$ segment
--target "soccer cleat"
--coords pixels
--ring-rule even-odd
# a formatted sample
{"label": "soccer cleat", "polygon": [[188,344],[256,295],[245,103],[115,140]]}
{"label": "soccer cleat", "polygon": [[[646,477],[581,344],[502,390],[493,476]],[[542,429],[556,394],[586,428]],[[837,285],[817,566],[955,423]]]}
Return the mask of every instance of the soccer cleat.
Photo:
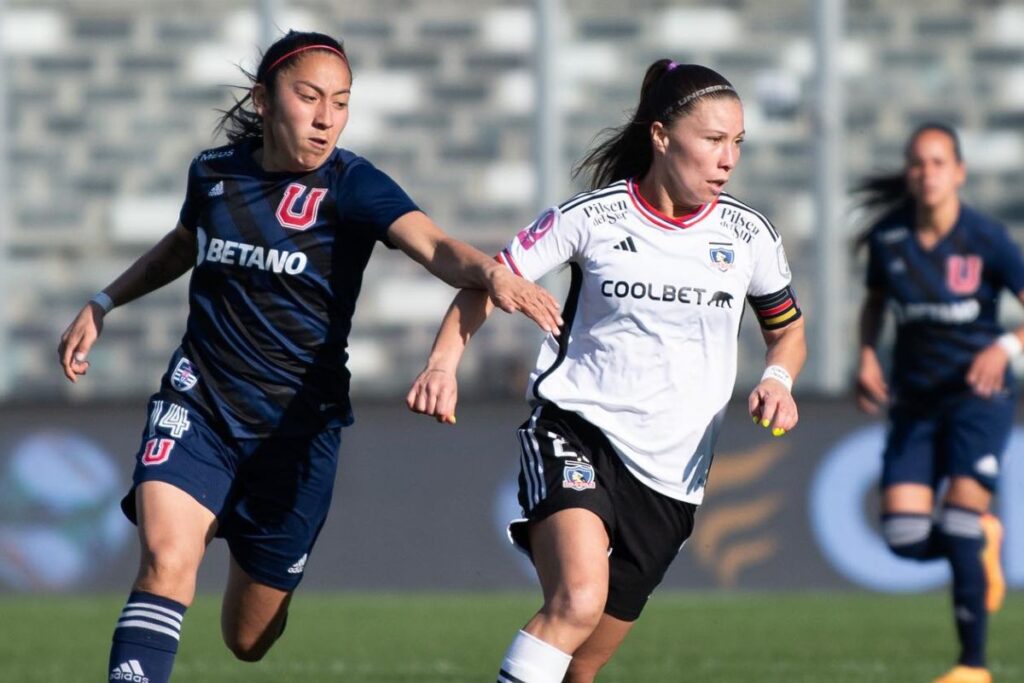
{"label": "soccer cleat", "polygon": [[987,611],[991,613],[1000,610],[1005,597],[1006,586],[1000,560],[1003,531],[1002,525],[996,516],[989,512],[981,516],[980,521],[985,541],[981,556],[986,578],[986,591],[985,602]]}
{"label": "soccer cleat", "polygon": [[992,677],[990,672],[986,668],[980,667],[971,667],[958,665],[944,675],[934,680],[934,683],[992,683]]}

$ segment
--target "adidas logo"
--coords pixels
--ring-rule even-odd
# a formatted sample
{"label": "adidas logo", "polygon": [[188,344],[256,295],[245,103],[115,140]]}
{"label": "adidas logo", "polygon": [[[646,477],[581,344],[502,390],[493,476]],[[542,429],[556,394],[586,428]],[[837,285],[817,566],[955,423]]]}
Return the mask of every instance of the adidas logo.
{"label": "adidas logo", "polygon": [[980,474],[991,477],[996,477],[999,473],[999,464],[998,460],[994,454],[987,454],[978,460],[975,465],[975,470]]}
{"label": "adidas logo", "polygon": [[308,557],[308,553],[303,555],[300,559],[287,570],[288,573],[293,574],[298,574],[303,572]]}
{"label": "adidas logo", "polygon": [[216,197],[224,195],[224,185],[223,181],[219,181],[210,189],[208,193],[208,197]]}
{"label": "adidas logo", "polygon": [[132,683],[149,683],[149,679],[145,674],[138,660],[132,659],[119,665],[112,670],[108,679],[110,681],[126,681]]}
{"label": "adidas logo", "polygon": [[627,238],[614,246],[613,249],[637,253],[638,251],[632,237],[627,237]]}

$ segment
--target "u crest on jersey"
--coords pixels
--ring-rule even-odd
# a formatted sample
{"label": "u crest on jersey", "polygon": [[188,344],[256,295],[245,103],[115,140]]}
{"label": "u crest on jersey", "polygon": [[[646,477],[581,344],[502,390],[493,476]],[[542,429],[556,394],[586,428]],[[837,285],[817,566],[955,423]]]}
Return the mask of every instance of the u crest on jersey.
{"label": "u crest on jersey", "polygon": [[947,257],[946,266],[947,286],[952,293],[959,295],[970,295],[977,291],[981,283],[982,259],[976,255],[951,255]]}
{"label": "u crest on jersey", "polygon": [[286,189],[276,212],[276,217],[282,226],[289,229],[302,230],[309,228],[316,222],[319,206],[327,192],[327,188],[315,188],[310,190],[300,210],[296,210],[301,196],[306,192],[307,187],[299,183],[291,183]]}

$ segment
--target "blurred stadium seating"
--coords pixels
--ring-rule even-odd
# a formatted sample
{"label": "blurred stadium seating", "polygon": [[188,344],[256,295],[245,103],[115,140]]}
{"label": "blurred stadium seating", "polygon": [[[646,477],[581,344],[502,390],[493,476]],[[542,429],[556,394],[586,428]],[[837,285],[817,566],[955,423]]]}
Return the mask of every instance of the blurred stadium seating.
{"label": "blurred stadium seating", "polygon": [[[6,77],[8,186],[5,198],[9,229],[0,263],[8,289],[5,354],[8,397],[129,396],[151,391],[182,331],[186,312],[184,280],[110,317],[88,381],[71,390],[52,361],[58,334],[85,300],[176,222],[188,162],[199,150],[222,143],[212,138],[216,110],[231,103],[227,85],[243,82],[235,64],[251,68],[261,37],[261,8],[276,7],[276,26],[322,30],[344,38],[355,70],[352,122],[341,141],[392,174],[444,228],[490,251],[535,215],[533,3],[495,0],[404,0],[252,2],[238,1],[6,0],[0,25]],[[745,98],[748,136],[744,160],[730,190],[771,217],[783,234],[805,308],[813,320],[815,239],[813,203],[813,49],[811,0],[701,2],[564,0],[565,24],[558,82],[565,108],[564,195],[581,188],[567,173],[601,128],[619,124],[634,102],[646,64],[661,56],[711,65],[730,77]],[[845,155],[850,180],[870,171],[899,167],[901,141],[914,123],[934,117],[961,128],[971,175],[967,199],[1004,219],[1019,237],[1024,225],[1024,62],[1024,5],[1007,2],[849,0],[842,59],[847,100]],[[451,293],[406,259],[380,251],[370,267],[351,344],[357,394],[391,394],[403,390],[419,368]],[[522,321],[506,317],[485,329],[465,373],[464,392],[500,394],[518,391],[518,380],[533,361],[535,333]],[[760,357],[762,346],[752,325],[746,325],[741,358]],[[856,262],[850,257],[850,355],[854,309],[860,298]],[[760,371],[756,363],[741,363],[741,381]],[[852,235],[858,226],[853,218],[844,228]]]}

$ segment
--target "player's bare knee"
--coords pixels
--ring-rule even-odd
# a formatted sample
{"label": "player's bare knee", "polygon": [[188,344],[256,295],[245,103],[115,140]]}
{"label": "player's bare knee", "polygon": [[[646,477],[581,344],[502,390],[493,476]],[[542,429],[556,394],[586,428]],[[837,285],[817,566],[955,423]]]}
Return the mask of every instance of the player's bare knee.
{"label": "player's bare knee", "polygon": [[607,590],[605,586],[596,584],[580,584],[571,587],[567,587],[557,593],[546,607],[546,611],[553,617],[569,623],[578,628],[595,629],[603,613],[607,597]]}
{"label": "player's bare knee", "polygon": [[142,559],[136,584],[139,589],[162,596],[169,597],[187,606],[191,604],[195,591],[196,567],[195,563],[179,554],[168,552],[146,552]]}

